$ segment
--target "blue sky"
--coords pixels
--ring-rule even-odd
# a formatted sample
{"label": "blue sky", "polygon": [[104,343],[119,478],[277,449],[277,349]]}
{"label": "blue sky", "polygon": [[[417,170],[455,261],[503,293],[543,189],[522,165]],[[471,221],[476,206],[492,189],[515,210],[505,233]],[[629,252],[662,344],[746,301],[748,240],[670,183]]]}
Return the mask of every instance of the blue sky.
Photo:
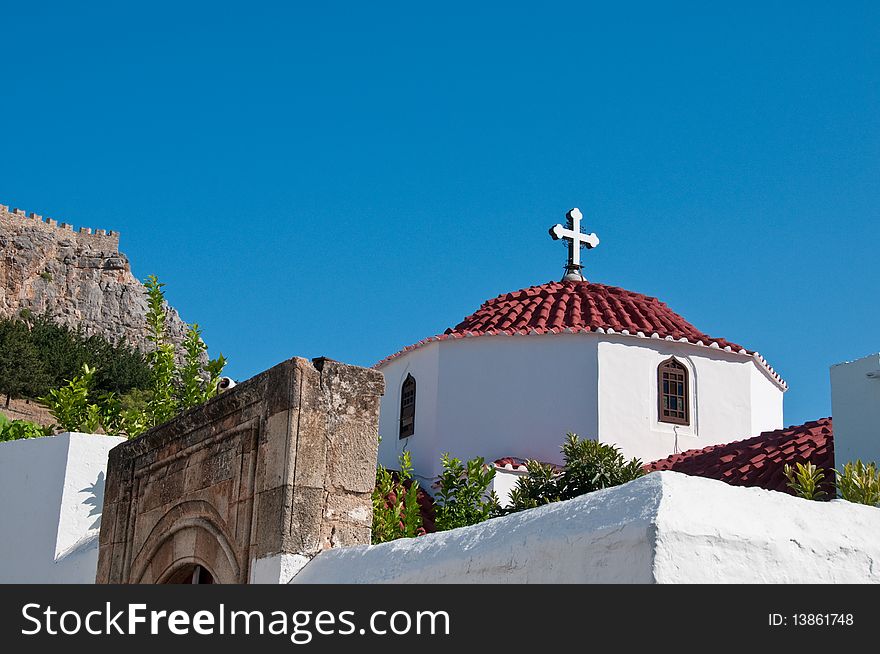
{"label": "blue sky", "polygon": [[0,104],[0,202],[83,226],[118,230],[139,279],[155,272],[185,319],[201,323],[212,351],[230,357],[229,374],[244,379],[292,355],[329,357],[364,365],[453,325],[491,296],[561,277],[566,251],[546,233],[574,205],[603,242],[587,256],[587,278],[659,297],[705,332],[759,350],[790,383],[784,416],[789,424],[830,414],[828,365],[880,350],[878,284],[880,145],[880,6],[876,3],[739,3],[707,8],[706,3],[476,3],[225,3],[91,3],[0,4],[6,42],[0,64],[5,99]]}

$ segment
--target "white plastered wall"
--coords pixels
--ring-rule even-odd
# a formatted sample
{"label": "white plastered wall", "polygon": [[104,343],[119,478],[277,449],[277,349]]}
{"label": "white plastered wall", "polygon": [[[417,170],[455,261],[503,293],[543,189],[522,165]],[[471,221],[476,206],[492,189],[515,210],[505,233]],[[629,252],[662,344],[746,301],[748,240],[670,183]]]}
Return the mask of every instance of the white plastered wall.
{"label": "white plastered wall", "polygon": [[[747,438],[766,430],[777,429],[783,426],[782,403],[783,391],[760,370],[751,357],[664,339],[635,339],[623,336],[604,336],[599,345],[599,441],[618,445],[626,457],[637,457],[647,463],[677,452]],[[687,368],[689,381],[690,425],[675,425],[659,421],[657,367],[672,356]]]}
{"label": "white plastered wall", "polygon": [[[440,455],[445,452],[463,460],[482,455],[488,462],[508,455],[554,462],[560,460],[560,447],[568,430],[585,437],[594,437],[597,429],[596,354],[597,339],[588,335],[563,334],[559,335],[501,336],[458,339],[434,342],[391,361],[381,368],[386,380],[386,392],[381,403],[379,463],[396,468],[398,454],[406,447],[412,454],[414,467],[419,477],[430,478],[440,473]],[[415,434],[407,439],[398,439],[400,387],[409,372],[417,381]]]}
{"label": "white plastered wall", "polygon": [[[437,446],[437,399],[439,356],[439,343],[432,343],[391,361],[382,368],[386,384],[385,392],[381,400],[379,423],[379,434],[381,438],[378,453],[378,463],[390,469],[398,469],[398,456],[406,449],[410,451],[416,472],[423,477],[431,471],[439,457]],[[399,439],[399,421],[401,392],[403,381],[411,373],[416,380],[415,434],[404,439]]]}
{"label": "white plastered wall", "polygon": [[101,435],[66,433],[50,437],[0,443],[0,498],[0,535],[4,554],[0,559],[0,583],[94,583],[97,563],[97,537],[103,505],[104,484],[109,450],[126,439]]}
{"label": "white plastered wall", "polygon": [[[433,342],[400,356],[381,367],[387,381],[380,414],[380,463],[393,469],[404,446],[412,453],[415,470],[423,482],[439,473],[441,452],[463,459],[482,456],[488,461],[507,456],[561,463],[560,445],[568,431],[618,445],[627,457],[637,457],[648,463],[678,451],[744,439],[783,426],[782,402],[783,391],[751,357],[675,341],[600,334],[562,334],[517,336],[485,336]],[[676,427],[659,421],[657,413],[657,365],[673,355],[690,371],[691,425]],[[413,437],[397,439],[401,385],[409,372],[417,379],[416,426]]]}
{"label": "white plastered wall", "polygon": [[840,583],[880,583],[880,509],[843,501],[813,502],[775,491],[730,486],[722,482],[670,472],[657,472],[626,484],[463,528],[376,545],[324,550],[293,578],[292,583]]}

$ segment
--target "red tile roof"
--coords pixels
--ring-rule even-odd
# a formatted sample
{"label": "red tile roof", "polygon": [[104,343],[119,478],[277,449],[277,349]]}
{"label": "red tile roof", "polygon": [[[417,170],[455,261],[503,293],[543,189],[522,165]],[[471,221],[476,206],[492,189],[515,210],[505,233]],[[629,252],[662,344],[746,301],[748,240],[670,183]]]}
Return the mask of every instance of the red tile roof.
{"label": "red tile roof", "polygon": [[783,465],[810,462],[826,471],[827,492],[832,497],[831,486],[833,475],[830,471],[834,466],[833,430],[832,419],[828,417],[800,425],[763,433],[750,439],[686,451],[646,465],[646,471],[670,470],[692,475],[716,479],[733,485],[757,487],[794,494],[787,486],[787,480],[783,472]]}
{"label": "red tile roof", "polygon": [[423,340],[396,353],[379,362],[377,367],[401,355],[434,341],[489,335],[520,335],[592,332],[681,341],[751,356],[784,388],[785,382],[760,355],[727,340],[706,335],[658,299],[611,286],[583,281],[548,282],[548,283],[501,295],[484,303],[477,311],[443,334]]}
{"label": "red tile roof", "polygon": [[[528,459],[524,459],[519,457],[502,457],[504,458],[497,459],[493,462],[494,466],[499,469],[512,470],[526,472],[527,468]],[[546,462],[539,462],[544,465],[553,467],[556,471],[560,471],[564,468],[557,464]]]}
{"label": "red tile roof", "polygon": [[723,339],[712,338],[701,332],[658,299],[611,286],[581,281],[552,282],[499,296],[486,302],[473,314],[445,333],[449,335],[480,335],[488,333],[525,331],[540,333],[559,333],[566,330],[597,329],[602,328],[613,333],[645,334],[649,336],[655,333],[662,338],[669,336],[676,340],[683,338],[691,342],[703,341],[707,346],[714,341],[721,348],[729,346],[736,352],[744,348]]}
{"label": "red tile roof", "polygon": [[517,457],[504,457],[499,459],[498,459],[493,462],[495,467],[504,469],[513,470],[525,471],[527,460]]}

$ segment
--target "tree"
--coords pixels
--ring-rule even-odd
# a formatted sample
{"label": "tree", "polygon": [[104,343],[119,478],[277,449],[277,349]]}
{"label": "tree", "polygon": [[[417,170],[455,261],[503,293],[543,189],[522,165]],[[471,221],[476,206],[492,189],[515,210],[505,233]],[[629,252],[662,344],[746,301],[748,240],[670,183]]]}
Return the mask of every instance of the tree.
{"label": "tree", "polygon": [[123,395],[137,389],[143,390],[149,386],[151,372],[144,354],[131,347],[124,341],[115,344],[100,335],[87,336],[80,331],[55,322],[46,315],[37,317],[25,312],[20,321],[9,321],[25,325],[29,331],[29,338],[34,347],[41,362],[44,376],[35,379],[34,389],[28,393],[32,397],[42,396],[52,389],[56,389],[79,374],[84,363],[98,369],[92,384],[95,393],[110,392]]}
{"label": "tree", "polygon": [[5,406],[9,407],[11,399],[38,393],[41,385],[45,383],[46,377],[45,370],[37,351],[30,338],[28,326],[21,321],[5,320],[0,323],[0,392],[6,395]]}

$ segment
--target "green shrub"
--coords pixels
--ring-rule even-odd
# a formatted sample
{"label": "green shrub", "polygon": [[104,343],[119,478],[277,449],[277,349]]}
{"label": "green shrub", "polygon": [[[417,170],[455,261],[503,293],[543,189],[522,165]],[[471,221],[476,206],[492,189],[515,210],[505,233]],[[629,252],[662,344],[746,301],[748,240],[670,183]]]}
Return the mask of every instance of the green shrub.
{"label": "green shrub", "polygon": [[147,316],[148,338],[154,347],[147,357],[152,372],[150,389],[151,395],[148,405],[148,422],[152,425],[165,423],[178,413],[178,401],[174,389],[175,373],[177,369],[174,346],[168,340],[166,330],[167,314],[163,290],[164,284],[160,283],[155,275],[150,275],[144,283],[147,290],[148,311]]}
{"label": "green shrub", "polygon": [[505,512],[515,512],[553,502],[570,499],[599,489],[616,486],[641,477],[644,473],[641,460],[634,458],[627,461],[617,447],[590,439],[580,440],[576,434],[568,433],[561,449],[564,460],[564,468],[558,472],[553,466],[530,460],[525,464],[530,475],[520,477],[511,493],[510,503]]}
{"label": "green shrub", "polygon": [[449,453],[444,453],[441,458],[443,469],[439,479],[439,489],[435,498],[436,504],[436,531],[442,531],[477,524],[499,513],[500,508],[497,497],[494,492],[489,493],[488,488],[495,476],[495,466],[486,466],[482,457],[471,459],[464,465],[460,459],[450,457]]}
{"label": "green shrub", "polygon": [[49,425],[45,427],[29,421],[23,420],[10,420],[4,414],[0,413],[0,442],[35,438],[52,435],[53,427]]}
{"label": "green shrub", "polygon": [[51,390],[48,395],[39,400],[48,406],[59,427],[64,431],[91,433],[97,432],[101,427],[101,408],[90,400],[91,386],[96,370],[83,363],[82,374],[72,379],[65,385],[57,389]]}
{"label": "green shrub", "polygon": [[410,452],[406,451],[399,457],[400,470],[395,474],[379,464],[377,468],[376,485],[372,494],[373,517],[371,543],[376,544],[402,538],[414,537],[424,532],[418,498],[419,484],[412,476],[412,465]]}
{"label": "green shrub", "polygon": [[510,493],[509,502],[506,512],[515,512],[562,500],[557,482],[560,473],[551,465],[532,460],[525,463],[528,474],[519,478]]}
{"label": "green shrub", "polygon": [[846,464],[841,472],[835,469],[837,488],[841,498],[848,501],[873,506],[880,506],[880,472],[874,462],[865,464],[860,460]]}
{"label": "green shrub", "polygon": [[135,437],[148,429],[171,419],[184,410],[208,400],[218,392],[218,382],[226,361],[222,355],[205,363],[207,348],[201,338],[201,330],[196,323],[189,329],[184,344],[185,355],[183,365],[178,367],[173,344],[168,340],[166,331],[167,311],[162,285],[155,276],[149,276],[145,283],[148,297],[147,327],[149,339],[154,347],[147,357],[149,377],[147,390],[130,389],[123,396],[111,391],[102,391],[95,382],[100,371],[84,362],[82,371],[59,388],[51,391],[43,398],[61,428],[68,431],[98,432]]}
{"label": "green shrub", "polygon": [[825,476],[824,471],[808,461],[806,464],[800,463],[796,463],[794,468],[788,464],[784,466],[783,471],[788,481],[787,486],[793,490],[798,497],[809,500],[820,500],[826,495],[825,491],[819,488]]}
{"label": "green shrub", "polygon": [[195,322],[189,329],[184,342],[185,358],[183,367],[179,370],[179,398],[181,407],[185,409],[201,404],[217,394],[218,385],[222,371],[226,364],[226,360],[222,354],[216,359],[208,360],[207,364],[203,366],[202,361],[207,358],[207,347],[201,337],[202,329]]}

